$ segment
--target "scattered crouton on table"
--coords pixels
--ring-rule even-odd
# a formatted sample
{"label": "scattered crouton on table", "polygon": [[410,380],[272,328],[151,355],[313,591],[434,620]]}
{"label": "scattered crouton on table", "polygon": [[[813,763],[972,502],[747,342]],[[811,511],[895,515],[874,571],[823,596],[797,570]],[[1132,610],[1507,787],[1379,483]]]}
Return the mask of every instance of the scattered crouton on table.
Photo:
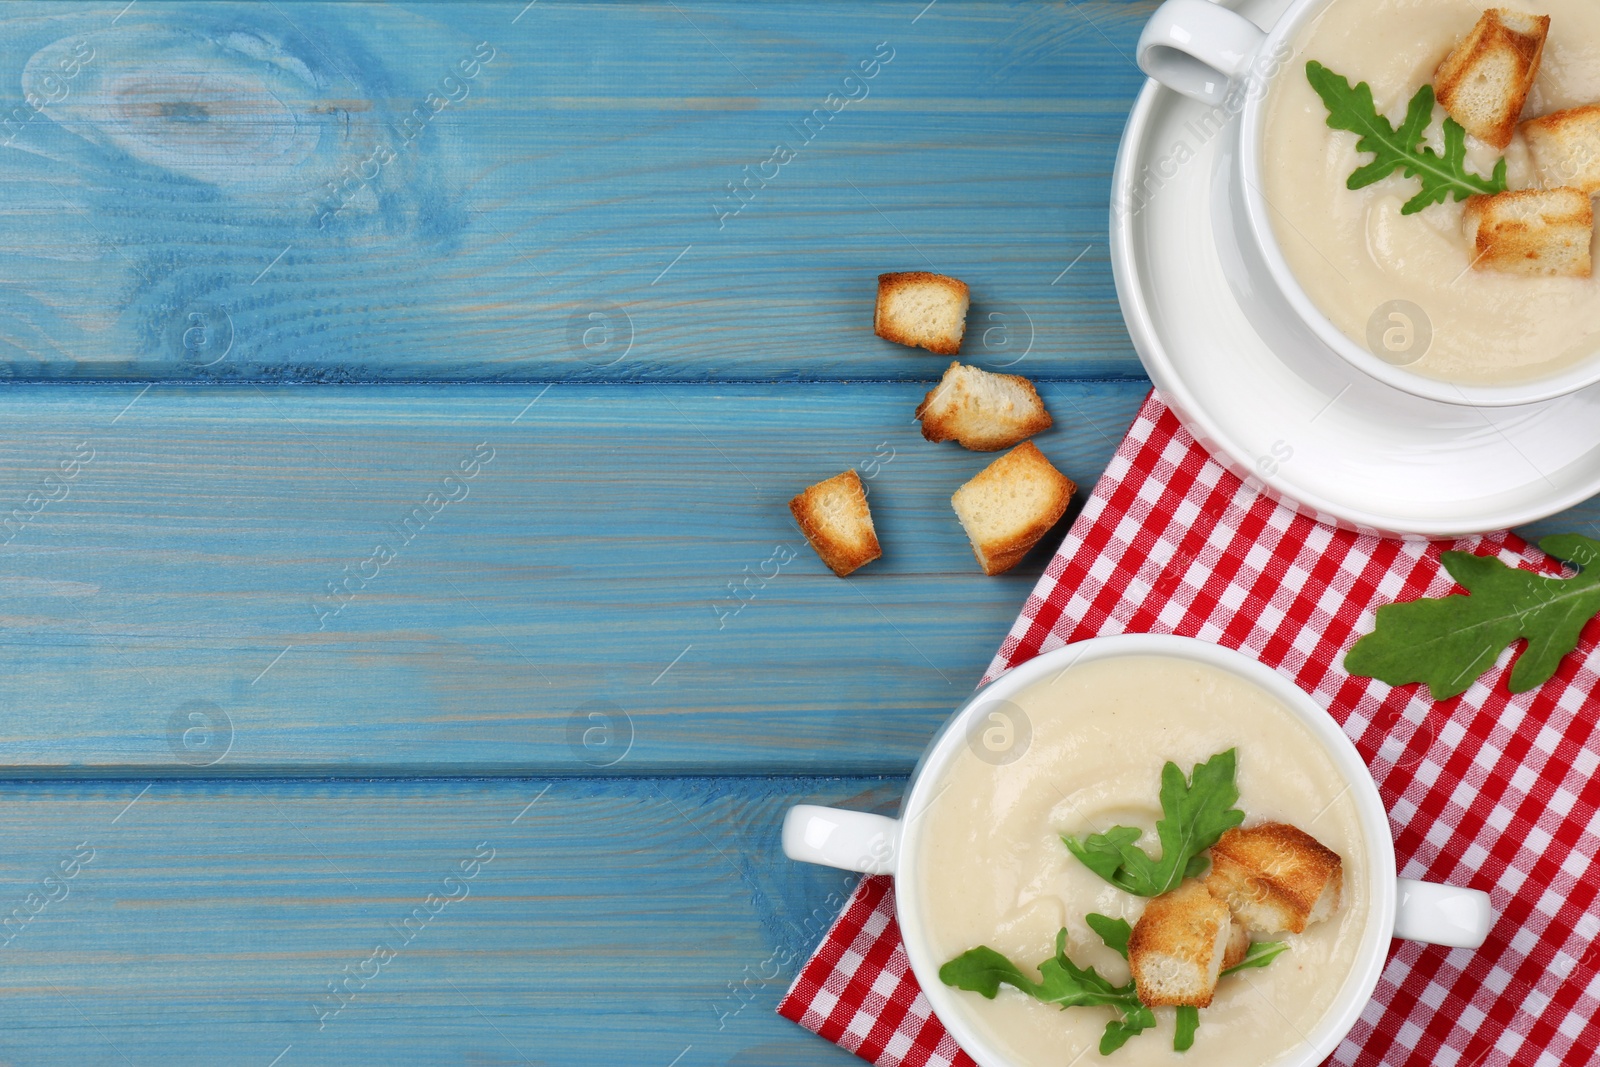
{"label": "scattered crouton on table", "polygon": [[928,393],[916,410],[915,417],[921,421],[924,439],[935,442],[954,440],[966,448],[978,451],[995,451],[1010,447],[1050,427],[1052,420],[1033,384],[1022,376],[991,373],[975,367],[952,362],[938,385]]}
{"label": "scattered crouton on table", "polygon": [[875,334],[884,339],[944,355],[958,355],[964,333],[966,316],[970,303],[968,286],[957,279],[928,272],[900,272],[879,274],[874,321]]}
{"label": "scattered crouton on table", "polygon": [[808,541],[827,566],[838,576],[845,577],[863,565],[879,558],[882,554],[859,475],[852,469],[808,488],[790,501],[791,512]]}
{"label": "scattered crouton on table", "polygon": [[951,498],[952,505],[967,534],[981,568],[987,576],[1000,574],[1015,566],[1063,516],[1077,485],[1056,470],[1032,442],[1025,442],[1000,457],[959,488]]}

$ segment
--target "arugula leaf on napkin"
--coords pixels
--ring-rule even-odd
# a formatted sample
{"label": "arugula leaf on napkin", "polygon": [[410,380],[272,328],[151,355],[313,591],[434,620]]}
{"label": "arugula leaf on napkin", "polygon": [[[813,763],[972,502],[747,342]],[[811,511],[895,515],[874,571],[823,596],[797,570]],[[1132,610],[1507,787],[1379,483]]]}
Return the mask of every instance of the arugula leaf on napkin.
{"label": "arugula leaf on napkin", "polygon": [[1576,578],[1554,578],[1507,566],[1495,558],[1448,551],[1440,557],[1445,570],[1469,593],[1386,605],[1378,609],[1376,630],[1358,640],[1344,658],[1344,667],[1350,674],[1376,678],[1393,686],[1426,681],[1436,701],[1463,694],[1477,677],[1491,667],[1506,646],[1522,638],[1528,642],[1510,674],[1510,692],[1522,693],[1540,686],[1554,674],[1562,658],[1575,649],[1584,625],[1600,610],[1600,542],[1574,533],[1547,537],[1538,543],[1543,552],[1584,569]]}
{"label": "arugula leaf on napkin", "polygon": [[1153,860],[1137,845],[1142,830],[1118,825],[1103,833],[1092,834],[1081,843],[1069,835],[1062,838],[1067,848],[1091,870],[1122,890],[1144,897],[1155,897],[1177,886],[1183,878],[1202,874],[1209,862],[1203,854],[1227,830],[1242,824],[1244,813],[1233,806],[1240,798],[1235,782],[1236,750],[1228,749],[1195,766],[1188,781],[1175,763],[1167,762],[1162,769],[1160,795],[1163,817],[1155,826],[1162,849],[1160,860]]}
{"label": "arugula leaf on napkin", "polygon": [[1453,194],[1457,202],[1475,194],[1496,194],[1507,190],[1507,162],[1502,156],[1490,178],[1484,178],[1466,169],[1465,129],[1451,117],[1443,122],[1443,154],[1422,144],[1432,119],[1436,96],[1431,85],[1423,85],[1411,99],[1405,118],[1398,128],[1377,111],[1370,86],[1364,81],[1352,88],[1348,80],[1313,60],[1307,64],[1307,78],[1329,111],[1327,126],[1361,135],[1356,149],[1375,155],[1373,161],[1357,169],[1347,180],[1348,189],[1358,190],[1382,180],[1398,170],[1420,180],[1421,190],[1401,208],[1404,215],[1414,214],[1433,204],[1445,202]]}
{"label": "arugula leaf on napkin", "polygon": [[[1040,981],[1034,982],[999,952],[984,946],[971,949],[940,967],[939,979],[946,984],[994,999],[1001,984],[1009,984],[1037,1000],[1066,1008],[1080,1006],[1106,1006],[1118,1011],[1118,1018],[1109,1021],[1098,1048],[1102,1056],[1114,1051],[1135,1035],[1156,1025],[1155,1013],[1139,1001],[1132,981],[1118,987],[1091,968],[1078,968],[1065,953],[1067,932],[1064,927],[1057,935],[1055,955],[1039,965]],[[1113,924],[1121,920],[1105,920]]]}

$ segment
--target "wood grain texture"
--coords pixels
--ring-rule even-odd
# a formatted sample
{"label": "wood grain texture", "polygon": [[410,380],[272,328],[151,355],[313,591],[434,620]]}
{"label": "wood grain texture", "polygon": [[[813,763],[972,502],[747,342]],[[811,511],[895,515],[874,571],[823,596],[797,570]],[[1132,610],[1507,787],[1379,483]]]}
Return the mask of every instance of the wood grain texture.
{"label": "wood grain texture", "polygon": [[[0,694],[0,759],[9,774],[163,772],[512,773],[763,771],[907,773],[933,728],[971,691],[1060,535],[1003,578],[981,575],[948,496],[993,457],[923,441],[912,415],[924,385],[855,383],[828,385],[413,386],[376,389],[31,386],[0,393],[0,649],[11,681]],[[1144,395],[1144,383],[1045,383],[1042,394],[1058,423],[1036,442],[1087,493]],[[853,466],[863,475],[885,556],[845,581],[830,574],[800,537],[785,504],[801,488]],[[600,701],[633,741],[596,753],[574,748],[571,732]],[[208,717],[232,724],[231,747],[207,739]]]}
{"label": "wood grain texture", "polygon": [[934,268],[967,279],[974,291],[972,350],[1008,360],[1031,347],[1031,372],[1055,378],[1139,375],[1114,299],[1105,236],[1110,171],[1128,104],[1142,79],[1127,57],[1154,0],[1011,4],[873,4],[519,4],[164,4],[145,1],[118,15],[116,5],[8,4],[0,14],[0,69],[23,74],[0,101],[0,183],[6,236],[0,249],[0,361],[16,378],[236,378],[338,382],[404,379],[716,380],[926,378],[943,364],[873,337],[867,328],[878,271]]}
{"label": "wood grain texture", "polygon": [[[670,1064],[847,1064],[854,1059],[774,1014],[773,1009],[856,877],[788,862],[779,852],[778,831],[789,803],[811,800],[891,813],[898,801],[898,780],[745,779],[321,783],[306,781],[0,784],[0,906],[11,923],[0,932],[6,979],[0,1006],[0,1062],[11,1064],[234,1064],[285,1067],[325,1064]],[[366,964],[382,944],[394,957]]]}
{"label": "wood grain texture", "polygon": [[[777,828],[787,805],[807,800],[888,812],[925,740],[978,679],[1058,537],[1005,578],[979,575],[947,499],[988,457],[921,441],[910,411],[948,361],[876,340],[868,327],[877,272],[931,267],[968,280],[975,294],[965,359],[1034,376],[1058,424],[1038,444],[1087,493],[1147,388],[1122,326],[1106,258],[1108,175],[1139,77],[1128,56],[1155,0],[893,3],[112,3],[0,6],[0,377],[0,780],[1,1064],[600,1064],[769,1067],[857,1062],[771,1012],[853,879],[781,858]],[[796,490],[851,466],[863,473],[886,557],[842,582],[803,545],[783,505]],[[1589,504],[1549,525],[1577,529],[1600,517]]]}

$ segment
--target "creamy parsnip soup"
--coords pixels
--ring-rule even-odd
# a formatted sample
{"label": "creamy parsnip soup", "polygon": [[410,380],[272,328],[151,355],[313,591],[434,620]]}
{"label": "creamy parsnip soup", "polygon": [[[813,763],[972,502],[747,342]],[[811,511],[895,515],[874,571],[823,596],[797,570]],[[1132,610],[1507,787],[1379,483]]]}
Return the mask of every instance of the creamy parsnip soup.
{"label": "creamy parsnip soup", "polygon": [[[1371,350],[1370,336],[1387,336],[1394,342],[1375,354],[1430,377],[1471,385],[1511,384],[1553,374],[1600,352],[1600,277],[1533,277],[1476,269],[1463,232],[1464,204],[1453,199],[1404,217],[1400,208],[1418,190],[1417,182],[1396,173],[1358,192],[1347,189],[1347,178],[1373,156],[1356,151],[1357,134],[1327,128],[1328,110],[1307,79],[1306,64],[1313,59],[1350,81],[1370,83],[1378,111],[1397,125],[1417,88],[1434,82],[1436,68],[1489,7],[1549,16],[1551,21],[1537,79],[1520,116],[1524,120],[1600,102],[1600,3],[1595,0],[1337,0],[1301,29],[1271,88],[1264,115],[1262,192],[1269,203],[1275,236],[1295,277],[1318,308],[1350,338]],[[1467,158],[1472,171],[1489,177],[1502,153],[1507,160],[1510,191],[1540,186],[1520,131],[1504,153],[1468,135]],[[1410,302],[1426,314],[1427,325],[1392,316],[1394,301]],[[1431,327],[1431,343],[1419,361],[1409,358],[1418,331]],[[1438,148],[1444,109],[1438,107],[1427,143]]]}
{"label": "creamy parsnip soup", "polygon": [[[1068,1063],[1137,1067],[1156,1064],[1189,1067],[1256,1067],[1295,1049],[1334,1003],[1353,965],[1369,912],[1368,862],[1355,801],[1318,741],[1273,696],[1229,672],[1173,656],[1111,658],[1073,666],[1024,690],[1011,701],[1027,718],[1025,751],[1009,763],[983,755],[983,745],[963,745],[931,792],[926,808],[906,813],[917,840],[915,866],[899,877],[914,879],[922,911],[911,917],[941,963],[984,945],[1018,963],[1032,981],[1056,949],[1057,932],[1066,927],[1066,955],[1117,984],[1129,982],[1129,965],[1085,924],[1089,912],[1136,923],[1149,901],[1121,890],[1090,870],[1063,845],[1063,834],[1082,839],[1117,824],[1146,828],[1139,846],[1159,854],[1154,825],[1162,815],[1158,793],[1163,764],[1170,760],[1185,772],[1226,749],[1236,749],[1236,782],[1246,823],[1287,822],[1313,836],[1343,860],[1341,903],[1333,917],[1272,939],[1289,945],[1270,965],[1221,978],[1188,1051],[1173,1050],[1177,1008],[1154,1008],[1157,1024],[1103,1058],[1096,1049],[1113,1011],[1093,1005],[1061,1009],[1003,985],[992,1001],[974,992],[954,991],[962,1013],[1019,1064],[1058,1067]],[[994,727],[1017,737],[1015,722]]]}

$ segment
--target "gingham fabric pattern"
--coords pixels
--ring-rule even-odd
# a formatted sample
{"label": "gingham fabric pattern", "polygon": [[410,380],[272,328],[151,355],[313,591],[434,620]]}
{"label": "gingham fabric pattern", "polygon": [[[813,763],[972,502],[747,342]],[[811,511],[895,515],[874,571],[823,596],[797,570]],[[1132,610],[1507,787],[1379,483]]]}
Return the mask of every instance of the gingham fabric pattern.
{"label": "gingham fabric pattern", "polygon": [[[1383,603],[1456,591],[1438,556],[1454,547],[1553,575],[1560,566],[1511,533],[1434,544],[1373,537],[1325,526],[1250,488],[1208,456],[1153,394],[1017,619],[984,681],[1044,651],[1087,637],[1124,632],[1178,633],[1242,650],[1294,679],[1338,720],[1367,761],[1390,814],[1401,876],[1482,888],[1491,895],[1497,921],[1481,951],[1454,950],[1396,941],[1373,999],[1329,1064],[1421,1067],[1549,1067],[1600,1063],[1600,808],[1600,740],[1594,725],[1600,706],[1600,623],[1591,623],[1555,677],[1534,692],[1511,696],[1506,686],[1510,651],[1462,697],[1436,703],[1419,684],[1397,688],[1344,673],[1340,661]],[[965,1064],[909,973],[894,918],[890,879],[867,878],[780,1005],[779,1012],[882,1067]]]}

